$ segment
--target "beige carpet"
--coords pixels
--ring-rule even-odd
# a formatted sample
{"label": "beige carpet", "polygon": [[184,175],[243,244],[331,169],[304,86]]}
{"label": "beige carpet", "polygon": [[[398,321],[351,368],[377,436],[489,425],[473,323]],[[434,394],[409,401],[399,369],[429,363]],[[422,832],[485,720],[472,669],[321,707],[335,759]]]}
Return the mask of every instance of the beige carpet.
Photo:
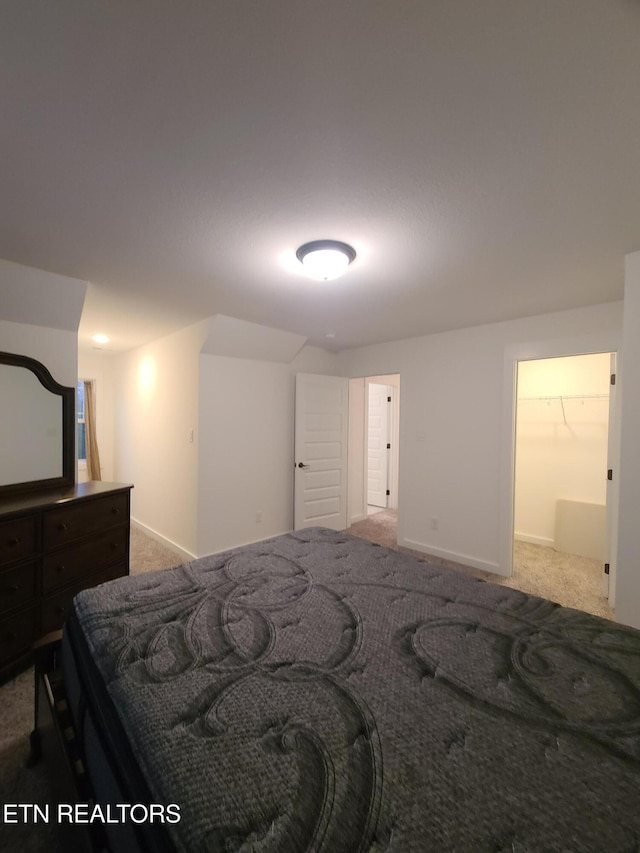
{"label": "beige carpet", "polygon": [[504,585],[609,619],[613,619],[613,612],[602,592],[602,564],[597,561],[571,555],[528,543],[516,542],[514,548],[514,571],[512,576],[507,578],[398,546],[396,536],[397,512],[393,510],[384,510],[350,526],[347,532],[381,545],[408,553],[433,563],[465,572],[492,582]]}
{"label": "beige carpet", "polygon": [[[51,799],[49,783],[42,764],[32,769],[26,766],[29,753],[29,734],[33,728],[34,686],[34,673],[32,668],[0,687],[0,799],[3,804],[34,803],[44,807]],[[0,850],[24,853],[61,853],[54,826],[50,824],[26,825],[7,825],[0,819]]]}
{"label": "beige carpet", "polygon": [[168,568],[179,565],[185,561],[184,557],[171,550],[132,526],[130,544],[130,574],[137,574],[160,569]]}

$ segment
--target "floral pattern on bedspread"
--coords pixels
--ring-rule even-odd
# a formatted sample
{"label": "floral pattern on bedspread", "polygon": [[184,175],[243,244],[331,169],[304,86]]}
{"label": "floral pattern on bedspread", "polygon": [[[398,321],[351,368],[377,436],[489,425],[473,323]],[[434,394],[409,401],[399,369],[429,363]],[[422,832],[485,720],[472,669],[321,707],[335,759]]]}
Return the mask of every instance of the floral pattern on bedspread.
{"label": "floral pattern on bedspread", "polygon": [[631,851],[640,837],[640,632],[509,589],[489,584],[333,531],[313,527],[156,573],[120,579],[77,596],[78,618],[157,802],[179,802],[184,819],[170,830],[179,850],[350,853],[430,851]]}

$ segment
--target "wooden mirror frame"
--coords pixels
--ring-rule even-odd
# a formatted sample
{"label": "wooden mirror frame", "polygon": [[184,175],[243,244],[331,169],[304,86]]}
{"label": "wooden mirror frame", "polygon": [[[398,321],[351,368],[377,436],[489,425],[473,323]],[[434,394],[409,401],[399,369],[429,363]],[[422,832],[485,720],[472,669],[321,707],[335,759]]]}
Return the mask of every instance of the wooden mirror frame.
{"label": "wooden mirror frame", "polygon": [[43,387],[51,393],[62,398],[62,475],[58,477],[0,485],[0,497],[9,497],[44,489],[62,488],[75,485],[76,476],[75,441],[76,427],[75,404],[75,388],[60,385],[42,363],[30,357],[0,351],[0,363],[25,368],[35,374]]}

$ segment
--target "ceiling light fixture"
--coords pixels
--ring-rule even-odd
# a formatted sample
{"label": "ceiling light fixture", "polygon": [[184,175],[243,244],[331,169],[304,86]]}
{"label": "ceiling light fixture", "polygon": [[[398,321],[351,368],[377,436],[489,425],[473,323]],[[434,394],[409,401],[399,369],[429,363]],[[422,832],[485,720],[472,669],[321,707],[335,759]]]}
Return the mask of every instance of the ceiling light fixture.
{"label": "ceiling light fixture", "polygon": [[307,274],[312,278],[319,280],[331,280],[337,278],[344,273],[349,265],[356,258],[356,252],[352,247],[345,243],[333,240],[318,240],[306,243],[299,247],[296,253],[297,258],[302,264]]}
{"label": "ceiling light fixture", "polygon": [[108,336],[104,334],[99,333],[92,336],[93,341],[98,344],[106,344],[110,340]]}

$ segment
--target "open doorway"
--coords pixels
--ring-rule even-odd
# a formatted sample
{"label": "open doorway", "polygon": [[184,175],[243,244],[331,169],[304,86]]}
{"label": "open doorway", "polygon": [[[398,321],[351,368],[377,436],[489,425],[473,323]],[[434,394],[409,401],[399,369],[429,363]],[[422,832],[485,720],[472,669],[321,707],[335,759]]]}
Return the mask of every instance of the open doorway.
{"label": "open doorway", "polygon": [[349,531],[382,545],[395,548],[397,543],[399,444],[400,374],[385,374],[350,380],[349,395],[350,404],[349,425]]}
{"label": "open doorway", "polygon": [[607,523],[607,479],[610,427],[611,352],[521,361],[517,365],[513,547],[513,572],[533,593],[556,600],[568,592],[578,607],[581,598],[598,599],[602,606],[602,615],[607,615],[606,586],[603,580],[604,565],[609,561]]}

